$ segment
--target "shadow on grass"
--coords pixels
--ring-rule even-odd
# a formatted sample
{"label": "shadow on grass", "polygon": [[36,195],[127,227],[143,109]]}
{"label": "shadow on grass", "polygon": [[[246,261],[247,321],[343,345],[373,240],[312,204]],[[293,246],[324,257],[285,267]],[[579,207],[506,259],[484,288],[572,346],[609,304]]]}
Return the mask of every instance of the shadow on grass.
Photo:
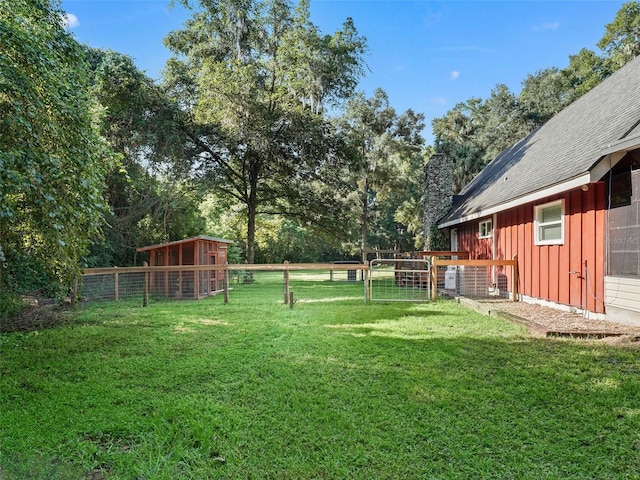
{"label": "shadow on grass", "polygon": [[[616,348],[597,343],[527,338],[523,330],[504,321],[476,314],[454,303],[364,305],[357,301],[299,304],[292,310],[272,298],[238,294],[235,305],[223,305],[220,299],[159,303],[133,312],[116,307],[88,309],[75,327],[65,327],[35,335],[11,336],[0,348],[4,364],[0,381],[0,453],[0,466],[42,452],[42,458],[74,458],[87,473],[100,468],[119,478],[177,478],[428,478],[443,479],[636,478],[640,467],[640,358],[637,350]],[[45,479],[51,460],[36,461],[33,468]]]}

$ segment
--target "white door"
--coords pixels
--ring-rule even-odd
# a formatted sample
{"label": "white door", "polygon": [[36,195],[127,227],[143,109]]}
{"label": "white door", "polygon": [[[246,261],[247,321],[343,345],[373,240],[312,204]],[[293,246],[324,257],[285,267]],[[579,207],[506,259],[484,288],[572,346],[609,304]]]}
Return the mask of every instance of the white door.
{"label": "white door", "polygon": [[[451,251],[458,251],[458,246],[457,229],[451,229],[450,234],[450,247]],[[457,255],[451,258],[453,259],[457,259]]]}

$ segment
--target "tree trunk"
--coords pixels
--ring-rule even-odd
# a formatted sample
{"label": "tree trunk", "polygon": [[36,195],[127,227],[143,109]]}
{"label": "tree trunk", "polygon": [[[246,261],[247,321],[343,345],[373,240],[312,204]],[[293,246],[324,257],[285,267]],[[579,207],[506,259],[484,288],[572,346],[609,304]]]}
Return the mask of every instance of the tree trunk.
{"label": "tree trunk", "polygon": [[363,190],[362,204],[361,229],[361,251],[363,265],[367,260],[367,252],[368,222],[368,176],[365,174]]}
{"label": "tree trunk", "polygon": [[256,209],[256,205],[249,204],[247,211],[247,230],[246,253],[246,264],[253,264],[255,256],[255,231]]}
{"label": "tree trunk", "polygon": [[255,257],[255,236],[257,207],[257,193],[259,173],[260,168],[259,161],[255,160],[251,162],[251,170],[249,180],[249,193],[247,201],[247,233],[246,256],[246,264],[253,264]]}

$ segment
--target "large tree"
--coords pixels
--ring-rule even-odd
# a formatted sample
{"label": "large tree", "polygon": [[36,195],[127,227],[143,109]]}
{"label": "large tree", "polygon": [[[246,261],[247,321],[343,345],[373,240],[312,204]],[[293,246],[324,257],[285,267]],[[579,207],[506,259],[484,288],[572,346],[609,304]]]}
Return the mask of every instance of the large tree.
{"label": "large tree", "polygon": [[574,88],[571,83],[569,75],[557,68],[553,67],[541,70],[533,74],[529,74],[522,83],[522,89],[518,97],[518,106],[524,118],[532,129],[543,124],[569,104],[574,98]]}
{"label": "large tree", "polygon": [[83,50],[65,28],[62,13],[55,2],[46,0],[3,0],[0,12],[0,268],[14,278],[20,273],[19,263],[25,260],[36,261],[48,276],[66,284],[78,272],[89,241],[100,229],[104,203],[102,199],[103,176],[111,158],[94,127],[94,104],[90,96],[88,69]]}
{"label": "large tree", "polygon": [[406,191],[407,181],[401,174],[411,159],[419,156],[424,141],[421,135],[424,124],[424,116],[409,110],[399,115],[391,105],[387,94],[381,89],[377,89],[372,97],[368,98],[362,93],[354,95],[347,104],[344,113],[338,120],[339,131],[349,143],[352,159],[351,170],[346,178],[350,185],[350,202],[360,228],[360,248],[366,261],[366,251],[369,247],[369,236],[373,226],[379,234],[387,233],[385,241],[387,245],[397,243],[397,232],[390,233],[389,223],[394,221],[395,210],[386,209],[386,223],[383,206],[389,199],[396,209],[402,202],[393,196],[396,191]]}
{"label": "large tree", "polygon": [[[167,63],[165,83],[188,115],[189,121],[185,124],[192,172],[214,188],[233,197],[245,206],[247,216],[246,259],[250,264],[254,261],[256,218],[262,211],[303,215],[314,220],[308,209],[317,203],[322,182],[318,176],[324,162],[337,159],[339,143],[332,135],[324,114],[327,107],[336,105],[350,95],[363,71],[362,55],[365,49],[365,40],[359,36],[350,18],[334,35],[322,35],[310,21],[308,1],[304,0],[294,9],[287,0],[200,0],[199,6],[182,30],[170,33],[164,42],[176,55]],[[312,194],[314,201],[305,201],[300,192]]]}
{"label": "large tree", "polygon": [[445,154],[453,164],[453,186],[456,193],[460,191],[486,164],[483,147],[477,138],[483,128],[482,99],[471,98],[465,102],[458,103],[442,117],[432,119],[432,123],[436,151]]}

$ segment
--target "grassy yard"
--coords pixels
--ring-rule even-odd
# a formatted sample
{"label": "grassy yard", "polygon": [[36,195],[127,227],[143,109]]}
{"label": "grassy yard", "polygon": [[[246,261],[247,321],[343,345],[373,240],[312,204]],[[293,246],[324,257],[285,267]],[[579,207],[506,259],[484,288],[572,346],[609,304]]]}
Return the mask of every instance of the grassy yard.
{"label": "grassy yard", "polygon": [[197,302],[155,302],[143,309],[136,303],[105,303],[82,306],[69,325],[46,331],[0,335],[0,479],[292,479],[640,479],[640,350],[584,342],[528,338],[522,328],[471,312],[448,300],[429,304],[363,304],[361,282],[293,281],[297,302],[293,311],[281,303],[282,287],[258,275],[255,285],[236,285],[226,306],[221,296]]}

